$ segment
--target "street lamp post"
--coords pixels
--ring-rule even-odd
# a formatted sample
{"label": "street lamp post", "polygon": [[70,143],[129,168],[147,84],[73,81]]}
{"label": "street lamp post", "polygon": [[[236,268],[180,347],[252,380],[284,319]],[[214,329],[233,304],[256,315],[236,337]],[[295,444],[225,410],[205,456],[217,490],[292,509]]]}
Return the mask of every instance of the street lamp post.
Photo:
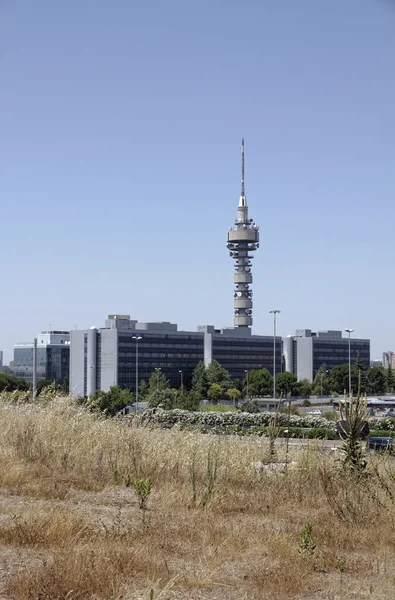
{"label": "street lamp post", "polygon": [[349,378],[349,397],[351,397],[351,333],[355,330],[351,328],[348,328],[344,330],[349,334]]}
{"label": "street lamp post", "polygon": [[181,379],[181,394],[183,397],[183,371],[181,370],[179,370],[180,375]]}
{"label": "street lamp post", "polygon": [[132,339],[136,340],[136,383],[135,402],[135,412],[137,415],[138,405],[138,341],[142,339],[142,336],[132,336]]}
{"label": "street lamp post", "polygon": [[247,402],[249,398],[249,385],[248,370],[245,370],[246,375],[247,389]]}
{"label": "street lamp post", "polygon": [[268,311],[270,312],[268,313],[273,314],[273,399],[277,398],[276,397],[276,317],[277,313],[280,313],[281,311],[277,309],[276,309]]}

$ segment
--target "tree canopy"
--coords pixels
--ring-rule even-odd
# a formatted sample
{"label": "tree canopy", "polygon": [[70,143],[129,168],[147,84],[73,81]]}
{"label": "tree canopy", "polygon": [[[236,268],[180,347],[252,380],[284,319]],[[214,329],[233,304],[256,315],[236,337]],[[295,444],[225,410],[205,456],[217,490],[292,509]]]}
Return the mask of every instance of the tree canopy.
{"label": "tree canopy", "polygon": [[385,393],[386,389],[387,380],[386,375],[381,367],[375,366],[367,370],[366,375],[366,389],[367,393],[372,394],[380,394]]}
{"label": "tree canopy", "polygon": [[0,391],[14,391],[16,390],[27,391],[29,387],[25,379],[16,377],[12,375],[2,372],[0,372]]}
{"label": "tree canopy", "polygon": [[288,372],[284,372],[276,374],[276,394],[285,398],[291,393],[294,386],[297,382],[297,377],[295,374]]}
{"label": "tree canopy", "polygon": [[200,361],[194,370],[192,377],[192,391],[199,393],[201,398],[207,397],[211,385],[215,384],[220,386],[221,390],[221,396],[227,389],[238,386],[238,384],[231,380],[229,372],[218,363],[220,362],[213,360],[208,367],[205,367],[204,362]]}
{"label": "tree canopy", "polygon": [[215,404],[217,404],[222,395],[222,386],[217,383],[212,383],[209,388],[207,394],[209,399]]}
{"label": "tree canopy", "polygon": [[119,412],[129,404],[132,404],[135,400],[134,393],[128,388],[123,389],[117,386],[112,386],[108,392],[98,391],[90,396],[86,403],[87,407],[91,410],[94,411],[98,410],[103,412],[109,416],[113,416]]}
{"label": "tree canopy", "polygon": [[209,385],[214,384],[218,384],[225,388],[231,387],[232,383],[229,372],[221,366],[219,362],[215,360],[213,360],[206,369],[207,382]]}
{"label": "tree canopy", "polygon": [[199,393],[201,398],[205,397],[207,390],[208,384],[207,386],[207,381],[206,368],[204,362],[200,361],[196,367],[193,372],[192,379],[192,391]]}
{"label": "tree canopy", "polygon": [[[272,394],[273,390],[273,377],[267,369],[263,368],[264,369],[253,369],[248,371],[248,393],[249,397],[263,397]],[[245,397],[247,394],[247,375],[243,381],[243,390]]]}

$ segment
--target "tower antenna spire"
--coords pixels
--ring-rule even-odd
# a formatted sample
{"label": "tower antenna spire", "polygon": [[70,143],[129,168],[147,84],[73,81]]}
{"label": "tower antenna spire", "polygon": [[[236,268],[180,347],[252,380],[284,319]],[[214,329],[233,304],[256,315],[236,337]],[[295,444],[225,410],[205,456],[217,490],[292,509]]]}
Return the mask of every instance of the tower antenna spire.
{"label": "tower antenna spire", "polygon": [[242,138],[242,146],[241,150],[242,154],[241,160],[242,158],[241,167],[241,196],[245,198],[245,165],[244,160],[245,162],[244,153],[244,138]]}
{"label": "tower antenna spire", "polygon": [[252,310],[253,306],[252,297],[252,290],[250,290],[250,285],[253,281],[252,272],[252,254],[259,246],[259,228],[248,214],[248,207],[245,194],[244,165],[244,138],[242,139],[241,190],[241,194],[238,207],[238,216],[235,222],[235,228],[229,230],[227,238],[227,247],[230,251],[230,255],[235,261],[234,284],[235,284],[234,295],[234,326],[240,328],[249,328],[252,324]]}

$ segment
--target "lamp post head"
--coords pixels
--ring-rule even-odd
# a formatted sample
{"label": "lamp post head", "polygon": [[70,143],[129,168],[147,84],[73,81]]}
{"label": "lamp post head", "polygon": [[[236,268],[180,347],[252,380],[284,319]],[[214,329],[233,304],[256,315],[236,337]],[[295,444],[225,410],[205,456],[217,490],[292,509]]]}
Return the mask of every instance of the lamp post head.
{"label": "lamp post head", "polygon": [[139,340],[143,339],[142,338],[142,336],[132,336],[132,339]]}
{"label": "lamp post head", "polygon": [[269,313],[272,314],[276,314],[282,312],[278,309],[273,309],[275,310],[270,310]]}
{"label": "lamp post head", "polygon": [[347,328],[346,327],[345,332],[348,332],[350,334],[355,330],[351,328]]}

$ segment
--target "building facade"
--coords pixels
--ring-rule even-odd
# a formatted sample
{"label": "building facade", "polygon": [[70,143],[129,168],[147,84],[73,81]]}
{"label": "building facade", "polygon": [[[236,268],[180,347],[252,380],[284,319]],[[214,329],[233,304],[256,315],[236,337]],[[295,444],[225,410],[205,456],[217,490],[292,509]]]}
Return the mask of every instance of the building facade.
{"label": "building facade", "polygon": [[0,350],[0,372],[4,371],[3,370],[3,352],[4,351]]}
{"label": "building facade", "polygon": [[[285,370],[297,374],[298,380],[305,379],[312,381],[320,367],[324,364],[329,369],[349,362],[349,337],[342,337],[342,331],[331,330],[314,332],[308,329],[297,329],[294,335],[283,339]],[[370,339],[350,338],[351,363],[355,364],[358,357],[367,369],[370,365]]]}
{"label": "building facade", "polygon": [[395,351],[388,351],[383,353],[383,355],[382,366],[387,369],[390,365],[393,368],[395,368]]}
{"label": "building facade", "polygon": [[[136,373],[139,384],[143,380],[147,381],[155,369],[159,369],[169,380],[171,387],[181,387],[181,378],[185,385],[189,385],[194,369],[201,360],[208,366],[212,360],[216,360],[230,372],[230,376],[242,380],[245,376],[245,370],[267,367],[271,373],[273,369],[273,336],[253,336],[250,329],[231,328],[219,330],[211,326],[199,326],[196,331],[178,331],[177,325],[168,322],[150,323],[140,323],[135,320],[131,320],[129,315],[109,315],[103,328],[93,328],[85,330],[76,330],[71,332],[70,370],[70,393],[80,396],[88,396],[99,390],[108,391],[111,386],[117,385],[124,388],[136,389]],[[276,369],[281,370],[281,338],[276,339]]]}
{"label": "building facade", "polygon": [[[70,362],[70,331],[44,331],[37,335],[37,361],[36,368],[37,380],[47,379],[52,380],[67,387],[69,378]],[[24,378],[28,383],[32,383],[33,379],[33,363],[34,345],[32,341],[28,343],[19,343],[14,345],[13,375]]]}

